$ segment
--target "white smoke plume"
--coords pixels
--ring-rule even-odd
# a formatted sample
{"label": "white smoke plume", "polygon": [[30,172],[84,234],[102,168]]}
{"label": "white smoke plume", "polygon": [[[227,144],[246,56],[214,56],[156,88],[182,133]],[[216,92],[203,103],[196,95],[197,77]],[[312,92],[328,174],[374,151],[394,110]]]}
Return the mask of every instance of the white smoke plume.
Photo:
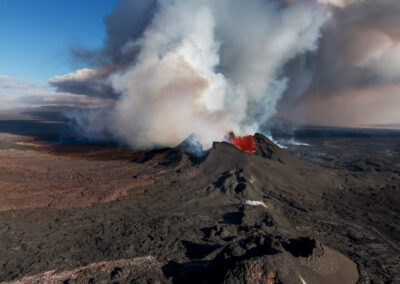
{"label": "white smoke plume", "polygon": [[347,6],[347,5],[362,1],[363,0],[317,0],[318,3],[327,4],[334,5],[332,6],[342,7],[342,8]]}
{"label": "white smoke plume", "polygon": [[298,56],[316,50],[320,34],[320,30],[325,18],[325,9],[314,1],[300,1],[290,4],[272,0],[219,0],[160,0],[152,17],[141,36],[125,43],[121,48],[121,54],[136,54],[132,62],[119,69],[114,67],[106,81],[119,96],[114,106],[100,113],[89,113],[78,119],[86,128],[108,132],[133,147],[146,147],[163,145],[174,146],[193,134],[204,147],[208,148],[214,140],[222,140],[228,131],[233,131],[239,135],[254,134],[261,125],[275,114],[277,104],[289,81],[283,74],[282,70],[286,63]]}

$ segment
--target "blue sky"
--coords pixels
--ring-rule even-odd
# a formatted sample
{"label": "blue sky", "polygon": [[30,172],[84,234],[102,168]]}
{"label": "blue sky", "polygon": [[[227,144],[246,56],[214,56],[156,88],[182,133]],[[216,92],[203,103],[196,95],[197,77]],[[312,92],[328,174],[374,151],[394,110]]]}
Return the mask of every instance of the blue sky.
{"label": "blue sky", "polygon": [[87,66],[77,63],[70,55],[69,48],[74,45],[81,45],[87,47],[100,47],[105,34],[103,18],[106,14],[110,13],[118,0],[0,0],[0,75],[43,83],[55,75],[61,75]]}

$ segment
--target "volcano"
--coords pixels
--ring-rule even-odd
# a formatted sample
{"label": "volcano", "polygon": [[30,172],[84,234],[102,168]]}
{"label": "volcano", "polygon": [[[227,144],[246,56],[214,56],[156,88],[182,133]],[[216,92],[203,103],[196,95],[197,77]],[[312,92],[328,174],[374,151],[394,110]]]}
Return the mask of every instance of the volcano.
{"label": "volcano", "polygon": [[[345,183],[346,175],[300,158],[277,146],[261,133],[227,142],[214,142],[211,149],[202,158],[194,157],[185,142],[175,148],[167,148],[132,153],[129,160],[106,162],[101,154],[101,161],[45,157],[51,162],[52,176],[57,176],[57,168],[64,176],[67,168],[72,183],[67,186],[77,191],[63,191],[63,187],[41,197],[39,188],[31,192],[15,191],[5,194],[5,204],[13,207],[2,207],[0,214],[0,258],[2,262],[1,281],[19,280],[23,283],[58,282],[71,283],[96,282],[177,283],[355,283],[361,279],[380,277],[367,255],[349,253],[349,241],[356,251],[364,251],[365,244],[354,230],[361,230],[368,236],[375,233],[354,220],[345,220],[335,208],[345,208],[339,191],[330,185]],[[385,250],[388,261],[395,258],[395,250]],[[91,180],[95,187],[91,192],[86,184],[81,177]],[[118,186],[109,184],[107,180],[118,181]],[[104,175],[92,176],[95,172]]]}
{"label": "volcano", "polygon": [[[179,283],[196,282],[253,282],[262,281],[266,283],[306,283],[356,283],[359,277],[356,264],[344,255],[328,246],[302,228],[301,224],[289,219],[294,213],[297,219],[307,212],[313,201],[322,198],[321,185],[333,181],[316,166],[300,160],[274,144],[262,134],[240,138],[234,136],[230,142],[215,142],[206,157],[201,160],[194,160],[181,148],[168,148],[135,154],[132,162],[145,169],[152,168],[150,177],[144,169],[132,182],[133,186],[125,197],[110,203],[99,203],[87,208],[61,208],[66,206],[59,204],[58,208],[39,208],[15,212],[17,238],[7,239],[6,246],[12,246],[29,241],[29,246],[40,246],[46,253],[39,256],[43,260],[32,265],[25,260],[34,257],[35,250],[15,251],[13,256],[20,268],[14,268],[10,263],[5,265],[1,279],[8,280],[19,275],[40,273],[21,281],[38,282],[44,279],[48,280],[84,282],[91,280],[128,282],[134,279]],[[65,269],[63,273],[50,272],[38,273],[50,269]],[[79,251],[86,252],[78,257],[70,247],[78,247]],[[62,264],[56,261],[61,256],[68,261]],[[17,231],[23,228],[27,235],[19,235]],[[93,263],[89,266],[76,268],[83,263]],[[4,221],[8,213],[3,213],[0,220]],[[315,171],[320,171],[320,177],[315,179]],[[35,225],[27,225],[28,218]],[[63,238],[63,244],[58,243]]]}

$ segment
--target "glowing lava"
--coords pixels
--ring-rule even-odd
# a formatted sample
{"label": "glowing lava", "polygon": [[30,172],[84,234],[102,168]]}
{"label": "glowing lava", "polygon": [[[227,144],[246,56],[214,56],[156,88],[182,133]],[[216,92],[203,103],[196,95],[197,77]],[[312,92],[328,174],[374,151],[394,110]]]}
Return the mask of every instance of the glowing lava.
{"label": "glowing lava", "polygon": [[251,135],[240,137],[239,135],[237,138],[233,132],[230,132],[229,135],[229,142],[233,144],[240,149],[246,152],[251,153],[255,153],[256,143],[255,145],[254,137],[255,136]]}

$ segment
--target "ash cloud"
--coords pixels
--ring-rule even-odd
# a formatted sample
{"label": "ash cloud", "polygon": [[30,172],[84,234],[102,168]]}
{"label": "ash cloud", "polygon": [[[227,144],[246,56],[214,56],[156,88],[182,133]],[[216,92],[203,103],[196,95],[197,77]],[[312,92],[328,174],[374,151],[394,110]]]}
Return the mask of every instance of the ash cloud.
{"label": "ash cloud", "polygon": [[121,67],[129,65],[133,63],[140,47],[134,44],[137,39],[139,39],[152,20],[157,10],[157,0],[120,0],[116,5],[113,11],[103,19],[106,29],[106,37],[104,41],[104,46],[98,50],[90,50],[76,47],[72,47],[72,52],[75,57],[93,66],[102,67],[111,65]]}
{"label": "ash cloud", "polygon": [[115,103],[109,108],[77,115],[76,119],[86,130],[105,131],[113,134],[118,139],[134,147],[148,147],[162,145],[176,145],[192,134],[207,148],[213,140],[221,140],[229,130],[242,135],[262,130],[276,113],[297,122],[329,123],[324,115],[329,112],[329,120],[334,124],[338,115],[341,125],[346,124],[342,119],[347,117],[347,124],[352,125],[361,111],[348,114],[341,111],[335,114],[328,104],[315,103],[333,96],[338,98],[339,105],[345,105],[347,100],[354,104],[353,94],[360,96],[357,90],[395,84],[400,78],[400,25],[399,21],[400,4],[395,0],[260,0],[206,1],[194,0],[140,1],[122,0],[105,20],[107,35],[102,49],[96,50],[75,49],[73,54],[98,69],[83,69],[70,74],[53,78],[49,83],[60,91],[112,99]]}
{"label": "ash cloud", "polygon": [[121,1],[112,14],[105,19],[108,34],[103,50],[86,53],[85,58],[92,62],[104,54],[103,68],[81,71],[52,79],[49,83],[61,90],[76,93],[115,98],[115,106],[110,109],[81,115],[77,120],[90,129],[105,130],[111,133],[117,138],[134,147],[146,147],[158,145],[176,145],[192,134],[207,148],[216,140],[222,140],[228,131],[233,131],[239,135],[253,133],[266,121],[274,115],[281,95],[287,88],[289,80],[284,73],[284,65],[298,56],[316,51],[326,11],[322,6],[310,1],[288,4],[278,1],[255,0],[251,1],[237,0],[231,1],[170,0],[166,1]]}
{"label": "ash cloud", "polygon": [[400,81],[400,17],[400,2],[395,0],[352,0],[346,1],[326,0],[318,0],[318,2],[326,4],[327,12],[326,20],[321,30],[321,36],[317,52],[299,56],[285,66],[285,73],[289,80],[290,84],[280,102],[279,109],[279,116],[297,123],[353,127],[357,127],[371,123],[371,119],[377,119],[381,122],[381,117],[385,117],[387,123],[393,123],[398,121],[397,108],[392,95]]}
{"label": "ash cloud", "polygon": [[322,93],[334,94],[340,91],[355,88],[361,88],[396,82],[400,80],[400,2],[396,0],[383,0],[379,1],[369,0],[353,1],[344,8],[335,8],[331,10],[331,17],[322,30],[322,36],[318,53],[308,61],[313,69],[313,78],[309,93],[318,95]]}
{"label": "ash cloud", "polygon": [[137,1],[129,0],[120,0],[112,12],[103,18],[106,29],[106,36],[103,47],[96,50],[75,46],[71,47],[72,54],[76,60],[83,62],[96,69],[84,68],[62,76],[56,76],[49,81],[50,85],[60,92],[91,96],[99,98],[114,99],[118,99],[119,94],[114,89],[108,78],[113,72],[123,70],[135,62],[135,58],[140,50],[140,46],[135,43],[143,34],[144,31],[151,21],[156,11],[157,5],[157,0],[141,0]]}

